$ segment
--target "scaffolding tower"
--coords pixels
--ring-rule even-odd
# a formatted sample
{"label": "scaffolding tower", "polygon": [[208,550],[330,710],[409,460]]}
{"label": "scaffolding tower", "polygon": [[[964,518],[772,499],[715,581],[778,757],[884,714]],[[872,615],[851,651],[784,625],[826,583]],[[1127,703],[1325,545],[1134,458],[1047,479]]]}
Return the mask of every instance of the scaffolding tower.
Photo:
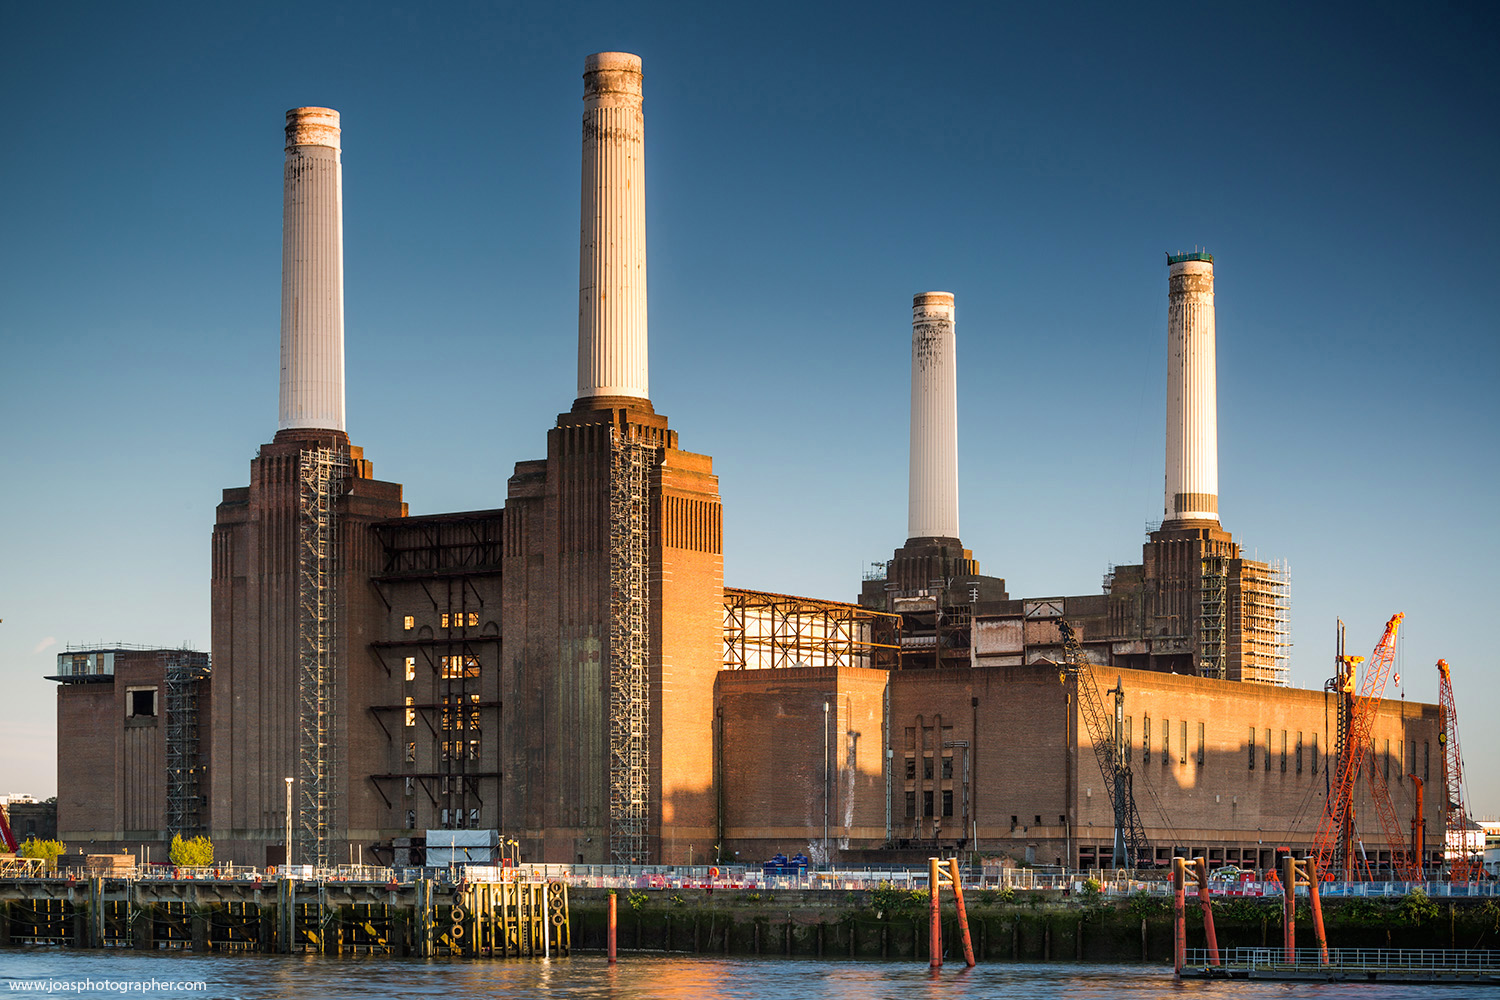
{"label": "scaffolding tower", "polygon": [[1242,679],[1284,686],[1290,684],[1290,570],[1286,562],[1276,561],[1266,564],[1244,559],[1241,574],[1240,628],[1242,639]]}
{"label": "scaffolding tower", "polygon": [[201,765],[199,733],[199,682],[208,676],[207,657],[201,652],[184,649],[169,651],[165,665],[166,760],[167,764],[166,802],[167,835],[181,834],[185,839],[205,833],[206,825],[203,820],[200,778]]}
{"label": "scaffolding tower", "polygon": [[342,490],[347,454],[338,448],[309,448],[301,453],[299,467],[299,532],[298,699],[299,725],[298,766],[300,794],[297,810],[297,856],[300,863],[326,867],[330,862],[330,831],[336,795],[337,722],[337,671],[336,640],[337,588],[336,501]]}
{"label": "scaffolding tower", "polygon": [[609,634],[610,853],[613,864],[639,864],[648,862],[649,775],[648,732],[650,701],[648,678],[649,642],[648,548],[649,516],[648,463],[653,450],[627,429],[611,429],[609,572],[610,601]]}
{"label": "scaffolding tower", "polygon": [[1199,619],[1199,675],[1223,680],[1227,675],[1228,559],[1223,553],[1203,556],[1201,563],[1201,607]]}

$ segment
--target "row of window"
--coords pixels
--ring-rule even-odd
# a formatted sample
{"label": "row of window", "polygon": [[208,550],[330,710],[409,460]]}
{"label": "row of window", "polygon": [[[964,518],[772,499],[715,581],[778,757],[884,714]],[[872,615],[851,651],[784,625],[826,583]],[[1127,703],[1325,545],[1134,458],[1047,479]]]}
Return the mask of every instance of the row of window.
{"label": "row of window", "polygon": [[[440,616],[440,627],[445,629],[450,628],[479,627],[479,613],[474,611],[460,612],[443,612]],[[404,615],[403,620],[403,631],[411,631],[416,627],[414,615]]]}
{"label": "row of window", "polygon": [[[481,664],[478,657],[470,654],[441,656],[439,660],[439,674],[442,679],[478,678],[481,674]],[[416,657],[408,656],[404,662],[404,679],[409,682],[416,680]]]}
{"label": "row of window", "polygon": [[[444,695],[441,704],[441,728],[445,730],[466,728],[465,722],[467,718],[470,728],[479,730],[479,708],[473,707],[466,714],[461,707],[465,702],[465,695]],[[415,727],[417,719],[416,697],[408,695],[404,699],[405,709],[404,723],[406,727]],[[477,706],[480,699],[479,693],[471,693],[466,697],[470,706]]]}
{"label": "row of window", "polygon": [[[936,815],[934,808],[938,801],[935,797],[934,791],[930,790],[922,792],[922,816],[929,817]],[[954,815],[954,792],[949,789],[941,791],[941,816],[950,817]],[[914,819],[917,815],[917,792],[908,789],[905,794],[905,817]]]}
{"label": "row of window", "polygon": [[[936,760],[930,753],[922,758],[922,779],[929,781],[934,780],[935,772],[941,775],[941,780],[951,780],[954,776],[954,761],[952,755],[946,754]],[[917,776],[917,758],[912,754],[907,754],[905,761],[905,778],[910,781],[915,780]]]}
{"label": "row of window", "polygon": [[[480,809],[476,807],[468,809],[458,808],[444,808],[440,810],[440,824],[443,829],[467,827],[477,829],[481,828]],[[406,813],[406,829],[416,829],[416,811],[410,808]]]}

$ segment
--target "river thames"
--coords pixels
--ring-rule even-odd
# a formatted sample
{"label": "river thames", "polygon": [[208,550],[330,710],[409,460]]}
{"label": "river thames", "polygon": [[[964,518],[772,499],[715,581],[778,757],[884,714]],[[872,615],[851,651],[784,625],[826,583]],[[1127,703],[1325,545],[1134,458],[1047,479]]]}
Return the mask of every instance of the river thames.
{"label": "river thames", "polygon": [[1055,997],[1152,999],[1163,996],[1234,999],[1291,998],[1389,1000],[1487,997],[1500,1000],[1500,992],[1486,986],[1174,981],[1167,966],[988,963],[969,970],[951,962],[934,976],[923,962],[732,959],[624,954],[612,969],[600,955],[581,955],[554,961],[449,960],[181,953],[86,952],[21,948],[0,952],[0,990],[90,997],[186,996],[256,1000],[260,998],[507,997],[716,1000],[774,1000],[896,998],[900,1000],[999,997],[1009,1000],[1050,1000]]}

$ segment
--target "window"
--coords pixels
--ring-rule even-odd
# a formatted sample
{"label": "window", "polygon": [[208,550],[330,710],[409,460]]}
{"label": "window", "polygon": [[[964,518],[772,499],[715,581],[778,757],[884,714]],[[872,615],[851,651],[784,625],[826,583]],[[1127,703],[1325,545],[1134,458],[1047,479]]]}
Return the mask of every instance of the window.
{"label": "window", "polygon": [[1125,759],[1125,763],[1129,764],[1132,753],[1132,720],[1130,716],[1126,716],[1124,720],[1123,743],[1123,747]]}
{"label": "window", "polygon": [[1282,729],[1281,734],[1280,763],[1280,769],[1282,773],[1286,773],[1287,765],[1288,731]]}
{"label": "window", "polygon": [[905,791],[905,815],[909,818],[914,818],[916,814],[916,795],[915,791]]}
{"label": "window", "polygon": [[404,665],[405,670],[404,677],[406,681],[413,681],[415,678],[415,657],[406,657]]}
{"label": "window", "polygon": [[414,616],[406,615],[403,619],[403,631],[411,631],[414,627]]}
{"label": "window", "polygon": [[1264,732],[1264,768],[1268,773],[1271,768],[1271,730],[1267,728]]}
{"label": "window", "polygon": [[141,688],[127,688],[126,695],[126,718],[138,718],[155,717],[157,713],[156,696],[158,690],[154,687],[145,687]]}
{"label": "window", "polygon": [[1206,754],[1205,723],[1201,721],[1198,723],[1197,758],[1197,764],[1200,766],[1204,765],[1206,758]]}
{"label": "window", "polygon": [[1170,721],[1165,718],[1162,722],[1162,763],[1165,765],[1170,763],[1170,758],[1171,754],[1170,747]]}
{"label": "window", "polygon": [[415,782],[413,777],[406,777],[404,780],[404,786],[403,790],[405,796],[413,796],[415,789]]}
{"label": "window", "polygon": [[1398,765],[1397,770],[1397,778],[1398,782],[1403,782],[1406,772],[1404,765],[1405,758],[1404,747],[1404,741],[1398,739],[1396,756]]}
{"label": "window", "polygon": [[405,701],[405,726],[410,727],[415,726],[416,720],[415,699],[411,696],[406,696]]}
{"label": "window", "polygon": [[942,815],[946,817],[950,817],[954,815],[953,810],[953,790],[944,790],[942,794],[942,806],[943,810]]}
{"label": "window", "polygon": [[1417,769],[1416,762],[1416,744],[1414,740],[1410,746],[1409,760],[1410,762],[1407,768],[1407,772],[1414,775]]}
{"label": "window", "polygon": [[[440,627],[445,629],[449,628],[450,614],[445,612],[441,614]],[[455,615],[455,625],[461,628],[461,618]]]}
{"label": "window", "polygon": [[1180,724],[1180,738],[1179,751],[1181,764],[1187,764],[1188,744],[1188,723],[1184,719]]}
{"label": "window", "polygon": [[1310,749],[1311,753],[1311,773],[1315,776],[1318,772],[1319,765],[1318,754],[1318,738],[1317,733],[1311,733],[1311,745]]}
{"label": "window", "polygon": [[1142,759],[1143,763],[1150,763],[1151,757],[1150,739],[1151,731],[1151,724],[1149,715],[1145,715],[1143,719]]}
{"label": "window", "polygon": [[929,781],[933,779],[934,775],[934,764],[932,756],[926,756],[923,761],[923,779]]}
{"label": "window", "polygon": [[416,763],[416,745],[415,741],[406,741],[405,760],[408,763]]}
{"label": "window", "polygon": [[929,790],[923,793],[923,800],[924,816],[930,817],[934,815],[933,807],[934,801],[933,792]]}
{"label": "window", "polygon": [[1301,774],[1303,771],[1303,733],[1298,731],[1295,747],[1295,763],[1296,773]]}
{"label": "window", "polygon": [[1383,759],[1384,771],[1384,776],[1387,783],[1389,783],[1391,758],[1390,747],[1390,739],[1385,740]]}
{"label": "window", "polygon": [[1255,768],[1257,730],[1252,726],[1249,731],[1248,748],[1248,767],[1252,772]]}
{"label": "window", "polygon": [[480,821],[480,809],[476,807],[469,810],[469,819],[471,828],[479,829]]}
{"label": "window", "polygon": [[416,815],[414,810],[407,810],[405,828],[408,829],[415,829],[416,825]]}
{"label": "window", "polygon": [[446,679],[479,677],[480,673],[480,660],[474,655],[454,655],[440,657],[440,675]]}
{"label": "window", "polygon": [[916,776],[916,761],[914,756],[908,755],[906,758],[906,780],[915,780]]}
{"label": "window", "polygon": [[1430,743],[1424,740],[1423,749],[1423,781],[1430,780]]}
{"label": "window", "polygon": [[942,758],[941,775],[942,779],[950,781],[953,777],[953,757],[950,755],[946,755]]}

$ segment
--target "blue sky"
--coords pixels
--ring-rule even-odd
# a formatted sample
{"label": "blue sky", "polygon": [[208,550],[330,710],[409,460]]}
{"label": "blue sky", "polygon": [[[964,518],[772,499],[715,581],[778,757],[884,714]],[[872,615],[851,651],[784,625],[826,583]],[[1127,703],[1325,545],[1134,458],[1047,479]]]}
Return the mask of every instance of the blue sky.
{"label": "blue sky", "polygon": [[1354,651],[1367,652],[1390,613],[1407,612],[1400,660],[1407,699],[1435,701],[1437,657],[1453,663],[1473,810],[1500,814],[1500,693],[1489,634],[1497,572],[1497,253],[1495,17],[1485,7],[1007,5],[859,5],[445,4],[9,4],[1,14],[0,260],[0,559],[0,793],[55,789],[53,656],[63,645],[107,641],[209,645],[209,537],[220,489],[246,484],[249,460],[276,428],[283,111],[297,105],[331,105],[344,115],[348,429],[382,477],[403,483],[414,514],[501,506],[513,463],[543,455],[545,431],[575,395],[580,76],[585,54],[618,48],[644,57],[653,400],[688,449],[713,455],[725,502],[727,584],[851,600],[864,567],[904,541],[910,295],[939,288],[957,294],[962,536],[988,573],[1006,577],[1013,597],[1093,593],[1110,563],[1138,563],[1145,524],[1161,516],[1167,251],[1206,246],[1216,254],[1222,521],[1253,555],[1293,567],[1294,684],[1316,688],[1330,674],[1335,617],[1345,619]]}

